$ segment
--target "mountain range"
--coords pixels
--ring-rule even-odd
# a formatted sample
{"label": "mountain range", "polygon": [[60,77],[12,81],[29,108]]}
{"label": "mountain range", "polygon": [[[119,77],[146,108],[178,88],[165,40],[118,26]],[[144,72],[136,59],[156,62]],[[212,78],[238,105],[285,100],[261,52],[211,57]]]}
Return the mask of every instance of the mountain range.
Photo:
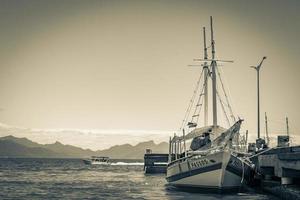
{"label": "mountain range", "polygon": [[113,159],[143,159],[144,153],[147,148],[151,149],[155,153],[168,153],[168,145],[166,142],[162,142],[156,145],[152,140],[144,142],[139,143],[134,146],[129,144],[117,145],[110,147],[109,149],[94,151],[70,145],[66,145],[61,143],[57,141],[51,144],[40,144],[32,141],[26,138],[20,138],[9,135],[10,136],[0,137],[0,157],[29,157],[58,158],[84,158],[89,157],[93,155],[102,156],[107,156]]}

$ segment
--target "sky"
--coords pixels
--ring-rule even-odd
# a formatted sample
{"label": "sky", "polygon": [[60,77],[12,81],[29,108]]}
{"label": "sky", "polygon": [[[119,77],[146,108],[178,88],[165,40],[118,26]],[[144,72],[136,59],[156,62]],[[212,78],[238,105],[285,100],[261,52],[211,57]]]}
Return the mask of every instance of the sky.
{"label": "sky", "polygon": [[[242,130],[249,130],[250,137],[254,138],[256,134],[256,73],[249,66],[258,64],[263,56],[268,56],[261,70],[261,121],[263,125],[263,113],[268,112],[270,135],[275,136],[285,132],[285,117],[289,116],[289,124],[292,137],[296,137],[300,130],[300,98],[299,89],[300,83],[299,54],[300,16],[298,12],[300,2],[296,0],[256,0],[252,1],[240,0],[220,1],[216,0],[182,1],[171,0],[151,1],[125,0],[121,1],[109,0],[103,1],[51,0],[0,0],[0,122],[6,127],[19,127],[32,130],[43,130],[45,134],[34,134],[30,131],[19,131],[17,135],[29,138],[41,143],[53,142],[57,140],[87,148],[102,149],[116,144],[127,143],[134,143],[152,138],[156,141],[167,140],[180,126],[200,72],[201,68],[186,66],[194,63],[193,58],[203,58],[203,43],[202,26],[209,27],[209,17],[213,15],[216,46],[216,55],[218,59],[234,60],[234,64],[228,64],[219,67],[229,92],[234,114],[244,119]],[[99,136],[97,140],[90,136],[79,136],[77,131],[92,132]],[[75,130],[72,135],[57,131],[55,135],[51,130]],[[123,139],[110,139],[119,134],[123,134]],[[0,136],[8,135],[4,130]],[[132,142],[130,138],[136,137]]]}

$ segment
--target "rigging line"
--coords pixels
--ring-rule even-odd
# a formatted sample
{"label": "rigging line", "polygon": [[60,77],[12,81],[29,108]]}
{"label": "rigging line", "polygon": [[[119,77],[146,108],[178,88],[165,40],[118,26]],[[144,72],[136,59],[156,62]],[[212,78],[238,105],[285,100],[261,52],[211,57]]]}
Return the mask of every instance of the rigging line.
{"label": "rigging line", "polygon": [[194,103],[194,101],[196,97],[197,92],[199,88],[200,84],[203,74],[203,71],[205,70],[202,69],[200,77],[197,83],[197,86],[194,92],[190,105],[187,116],[186,117],[184,123],[183,123],[181,128],[183,128],[184,124],[185,123],[186,123],[190,115],[191,110]]}
{"label": "rigging line", "polygon": [[[203,92],[206,85],[207,76],[205,81],[204,79],[204,81],[201,92],[197,101],[197,104],[196,105],[201,105],[199,106],[201,109],[202,105],[203,104],[200,104],[201,99],[202,100],[201,96],[202,97],[204,93]],[[196,109],[194,111],[193,115],[195,115],[197,111],[197,106]]]}
{"label": "rigging line", "polygon": [[225,116],[228,126],[230,126],[230,121],[225,110],[224,103],[221,99],[219,92],[217,90],[217,96],[219,100],[221,107],[223,111],[224,116]]}
{"label": "rigging line", "polygon": [[[200,99],[202,100],[200,106],[199,105],[199,110],[197,114],[196,113],[197,109],[196,107],[194,114],[192,115],[194,116],[197,115],[196,116],[195,119],[196,117],[195,123],[197,124],[199,120],[201,109],[202,111],[202,107],[203,103],[202,102],[203,102],[203,98]],[[193,117],[191,122],[193,122],[194,118]],[[199,104],[200,103],[201,102],[198,103],[196,104]]]}
{"label": "rigging line", "polygon": [[222,87],[223,93],[224,93],[227,105],[227,106],[229,109],[231,117],[234,121],[233,122],[237,121],[236,120],[236,119],[233,113],[232,108],[229,102],[227,94],[225,90],[223,82],[221,76],[220,72],[218,68],[219,67],[216,67],[219,79]]}
{"label": "rigging line", "polygon": [[230,114],[231,118],[233,120],[233,124],[236,120],[233,113],[232,109],[229,102],[228,96],[225,89],[221,76],[219,69],[217,67],[217,71],[218,75],[222,88],[222,90],[224,94],[226,101],[227,106],[229,109]]}
{"label": "rigging line", "polygon": [[[205,78],[202,90],[201,94],[202,93],[203,93],[204,90],[207,85],[208,81],[209,76],[210,78],[209,73],[210,73],[208,70],[208,73],[206,77]],[[196,120],[197,125],[200,117],[201,110],[203,105],[203,103],[201,103],[201,105],[199,109],[198,116]],[[204,98],[202,98],[202,102],[204,101]],[[209,94],[204,94],[207,95]]]}
{"label": "rigging line", "polygon": [[217,70],[218,75],[222,88],[222,90],[224,94],[226,101],[226,103],[223,103],[229,108],[230,116],[233,121],[233,124],[236,120],[235,117],[233,113],[231,105],[230,105],[228,96],[225,89],[224,84],[221,77],[221,74],[218,67]]}
{"label": "rigging line", "polygon": [[[202,89],[197,102],[197,105],[201,105],[199,106],[199,110],[198,113],[196,113],[198,109],[197,110],[197,106],[194,111],[193,116],[197,115],[197,117],[195,121],[197,123],[198,123],[201,111],[203,104],[203,100],[204,102],[203,98],[200,97],[202,97],[204,93],[203,93],[207,83],[208,76],[206,76],[203,84]],[[192,121],[193,123],[193,119],[192,117]],[[206,93],[205,95],[207,95]]]}
{"label": "rigging line", "polygon": [[202,105],[199,109],[199,112],[197,113],[199,113],[195,121],[195,122],[197,125],[200,117],[200,113],[202,109]]}
{"label": "rigging line", "polygon": [[230,121],[225,110],[225,108],[222,100],[221,99],[219,92],[217,90],[217,95],[220,103],[225,116],[228,124],[229,127],[230,125]]}
{"label": "rigging line", "polygon": [[200,84],[200,82],[202,78],[203,72],[204,70],[202,69],[201,73],[198,80],[196,84],[196,86],[193,92],[192,99],[191,97],[189,105],[185,113],[185,115],[179,130],[182,130],[183,127],[186,122],[187,118],[188,119],[192,105],[193,105],[196,94]]}

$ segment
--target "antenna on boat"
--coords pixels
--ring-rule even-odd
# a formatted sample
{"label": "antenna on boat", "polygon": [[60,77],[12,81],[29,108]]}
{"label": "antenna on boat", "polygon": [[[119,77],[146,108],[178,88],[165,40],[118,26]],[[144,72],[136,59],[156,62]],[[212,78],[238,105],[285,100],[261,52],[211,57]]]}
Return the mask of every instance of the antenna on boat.
{"label": "antenna on boat", "polygon": [[258,108],[257,113],[257,118],[258,116],[257,122],[257,126],[258,124],[257,128],[258,140],[260,137],[260,89],[259,78],[260,80],[259,76],[259,72],[263,62],[267,57],[265,55],[261,61],[258,66],[250,66],[250,67],[255,69],[257,72],[257,110]]}
{"label": "antenna on boat", "polygon": [[215,60],[215,44],[213,32],[213,20],[212,16],[210,16],[210,20],[211,36],[211,45],[212,59],[211,66],[212,70],[211,74],[212,78],[212,94],[213,100],[212,98],[213,106],[213,126],[216,127],[217,127],[217,98],[216,81],[216,65],[217,65]]}

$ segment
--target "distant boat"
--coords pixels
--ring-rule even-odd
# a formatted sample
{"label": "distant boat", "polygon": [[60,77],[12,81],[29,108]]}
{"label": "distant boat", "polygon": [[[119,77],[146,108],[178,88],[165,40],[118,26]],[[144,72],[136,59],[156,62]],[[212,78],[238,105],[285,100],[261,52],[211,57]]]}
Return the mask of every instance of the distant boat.
{"label": "distant boat", "polygon": [[109,157],[95,156],[93,156],[89,159],[84,159],[83,162],[88,165],[109,165],[111,164],[110,161]]}
{"label": "distant boat", "polygon": [[[195,91],[182,124],[181,130],[183,131],[183,136],[178,136],[174,135],[169,144],[169,159],[166,178],[169,184],[179,187],[200,188],[205,188],[225,190],[230,189],[237,189],[251,176],[252,164],[247,158],[246,153],[241,147],[241,143],[239,140],[240,135],[239,131],[243,120],[236,120],[233,114],[226,95],[223,84],[220,79],[221,87],[217,88],[217,75],[221,80],[217,66],[217,62],[221,61],[215,59],[215,49],[213,37],[212,17],[211,20],[211,39],[212,59],[207,59],[207,51],[205,35],[205,28],[204,31],[204,46],[205,54],[204,59],[196,59],[204,62],[203,69]],[[207,82],[208,77],[212,79],[212,107],[213,125],[209,126],[207,118],[208,93]],[[223,128],[217,124],[217,99],[218,97],[223,111],[228,123],[229,128]],[[201,108],[204,103],[204,114],[203,127],[198,127],[198,121],[200,114]],[[220,93],[219,88],[223,89],[226,101],[219,96]],[[189,122],[189,118],[192,106],[195,106],[195,110]],[[203,77],[203,88],[197,89],[202,77]],[[195,94],[199,89],[199,94],[198,101],[194,101]],[[190,147],[186,148],[186,142],[191,140]],[[228,116],[225,107],[227,106],[230,113]],[[185,128],[189,132],[185,136]],[[211,62],[210,66],[206,63]],[[222,61],[225,62],[233,62],[231,61]],[[230,117],[232,118],[230,123]]]}

